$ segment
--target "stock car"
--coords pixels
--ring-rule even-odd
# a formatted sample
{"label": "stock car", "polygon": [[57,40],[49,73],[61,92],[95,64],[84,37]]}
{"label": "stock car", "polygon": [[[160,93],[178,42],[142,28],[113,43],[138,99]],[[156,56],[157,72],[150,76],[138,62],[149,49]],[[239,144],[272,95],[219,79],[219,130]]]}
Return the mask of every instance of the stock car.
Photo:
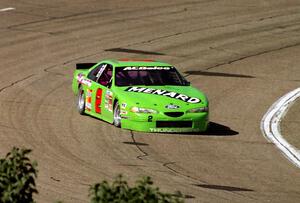
{"label": "stock car", "polygon": [[77,107],[80,114],[87,114],[96,117],[121,128],[137,131],[152,132],[169,132],[173,133],[188,132],[199,132],[206,131],[209,121],[209,103],[205,94],[192,86],[177,70],[175,67],[167,63],[151,60],[142,60],[124,59],[116,60],[104,60],[97,63],[84,63],[76,64],[72,85],[73,93],[78,96]]}

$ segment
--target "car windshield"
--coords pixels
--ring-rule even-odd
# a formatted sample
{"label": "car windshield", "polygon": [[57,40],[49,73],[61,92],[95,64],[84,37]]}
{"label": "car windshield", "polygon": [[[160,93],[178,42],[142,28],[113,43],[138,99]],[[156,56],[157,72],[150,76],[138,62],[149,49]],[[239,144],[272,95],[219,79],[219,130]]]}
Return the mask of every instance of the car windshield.
{"label": "car windshield", "polygon": [[174,67],[167,67],[147,66],[145,67],[118,67],[116,68],[115,83],[116,86],[129,86],[138,85],[155,86],[168,85],[183,86],[188,85],[188,83],[178,72]]}

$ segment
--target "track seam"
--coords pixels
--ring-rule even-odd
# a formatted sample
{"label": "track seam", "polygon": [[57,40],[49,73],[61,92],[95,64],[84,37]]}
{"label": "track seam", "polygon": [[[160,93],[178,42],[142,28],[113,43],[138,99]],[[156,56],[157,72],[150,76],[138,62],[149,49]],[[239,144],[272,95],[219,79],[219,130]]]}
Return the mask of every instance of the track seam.
{"label": "track seam", "polygon": [[136,147],[143,155],[140,155],[135,158],[137,158],[141,160],[145,160],[142,158],[150,155],[146,152],[139,146],[138,145],[136,141],[134,136],[133,131],[130,131],[131,137],[133,142]]}

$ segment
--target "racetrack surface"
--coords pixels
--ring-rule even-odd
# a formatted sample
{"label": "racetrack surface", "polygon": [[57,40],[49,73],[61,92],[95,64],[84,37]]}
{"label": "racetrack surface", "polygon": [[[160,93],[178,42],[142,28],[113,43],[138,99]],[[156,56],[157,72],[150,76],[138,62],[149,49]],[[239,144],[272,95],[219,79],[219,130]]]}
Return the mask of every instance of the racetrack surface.
{"label": "racetrack surface", "polygon": [[[33,148],[32,156],[39,164],[38,188],[40,193],[36,198],[38,202],[53,202],[59,199],[65,202],[87,202],[89,185],[106,179],[110,180],[118,174],[122,173],[132,182],[142,175],[150,175],[163,191],[173,192],[180,189],[187,197],[186,202],[300,202],[300,171],[284,157],[275,146],[265,139],[260,130],[260,122],[265,112],[279,97],[290,91],[299,87],[300,81],[300,22],[300,1],[243,1],[199,0],[151,1],[55,0],[51,1],[29,0],[1,0],[0,9],[11,7],[15,10],[0,11],[0,114],[0,153],[2,157],[14,146]],[[165,61],[175,65],[198,88],[206,92],[210,100],[210,105],[212,126],[208,132],[200,134],[152,134],[133,132],[116,128],[109,124],[87,116],[80,116],[75,109],[75,98],[71,91],[72,73],[77,62],[95,62],[105,58],[150,58]]]}

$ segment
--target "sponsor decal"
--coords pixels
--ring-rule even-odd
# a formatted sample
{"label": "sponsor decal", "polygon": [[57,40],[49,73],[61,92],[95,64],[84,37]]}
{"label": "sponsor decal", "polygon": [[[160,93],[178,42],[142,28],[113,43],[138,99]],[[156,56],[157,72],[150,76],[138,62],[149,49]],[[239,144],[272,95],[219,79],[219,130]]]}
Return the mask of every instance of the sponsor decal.
{"label": "sponsor decal", "polygon": [[105,94],[105,107],[108,111],[112,112],[113,108],[112,99],[113,101],[113,93],[109,90],[107,90]]}
{"label": "sponsor decal", "polygon": [[202,101],[198,98],[192,97],[190,97],[186,95],[174,92],[172,92],[165,90],[156,89],[141,87],[130,87],[125,90],[125,91],[130,92],[145,93],[149,94],[158,95],[164,96],[176,99],[181,100],[188,103],[199,103]]}
{"label": "sponsor decal", "polygon": [[128,112],[124,110],[121,110],[120,113],[122,115],[127,115]]}
{"label": "sponsor decal", "polygon": [[77,79],[78,83],[86,85],[87,85],[89,88],[92,84],[91,80],[84,78],[84,75],[82,74],[78,74]]}
{"label": "sponsor decal", "polygon": [[91,110],[91,106],[92,94],[92,90],[88,89],[87,90],[86,99],[86,103],[85,107],[89,112]]}
{"label": "sponsor decal", "polygon": [[161,66],[130,66],[126,67],[122,70],[169,70],[173,68],[174,67],[170,67],[166,66],[167,67]]}
{"label": "sponsor decal", "polygon": [[126,103],[122,103],[121,105],[121,109],[125,109],[127,105]]}
{"label": "sponsor decal", "polygon": [[168,104],[170,105],[166,105],[165,108],[170,109],[176,109],[180,108],[180,106],[172,104]]}
{"label": "sponsor decal", "polygon": [[107,65],[108,64],[103,64],[99,70],[98,74],[97,72],[96,78],[99,78],[100,74],[101,76],[102,74],[105,69]]}
{"label": "sponsor decal", "polygon": [[150,128],[150,131],[153,132],[178,132],[178,130],[173,129],[159,128]]}
{"label": "sponsor decal", "polygon": [[191,132],[198,132],[198,129],[185,128],[181,129],[177,129],[163,128],[150,128],[150,131],[153,132],[165,132],[163,133],[168,132],[168,133],[183,132],[188,132],[186,131]]}

